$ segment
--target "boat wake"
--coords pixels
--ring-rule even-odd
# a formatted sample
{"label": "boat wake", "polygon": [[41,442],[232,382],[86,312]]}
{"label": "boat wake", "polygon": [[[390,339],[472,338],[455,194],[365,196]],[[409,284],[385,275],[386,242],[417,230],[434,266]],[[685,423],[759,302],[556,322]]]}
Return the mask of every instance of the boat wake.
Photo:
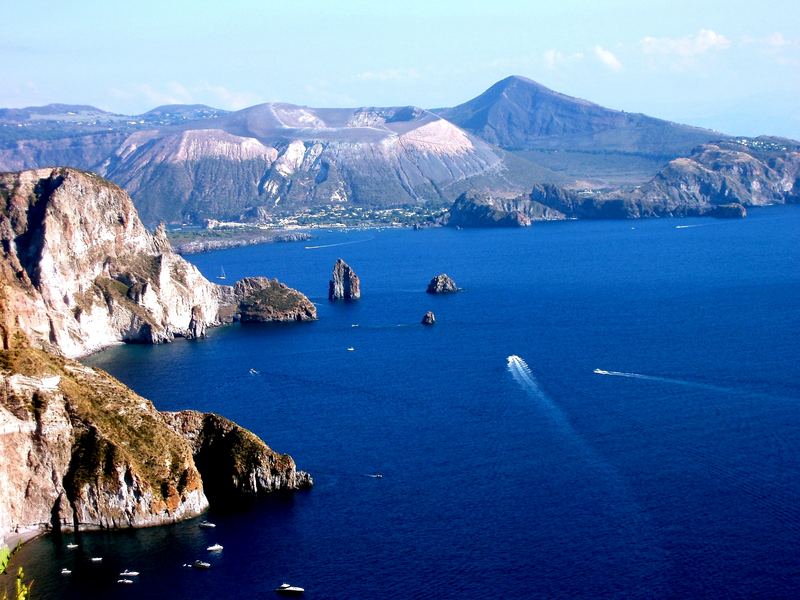
{"label": "boat wake", "polygon": [[531,370],[525,360],[516,355],[510,355],[507,359],[507,368],[519,385],[532,395],[550,404],[552,404],[543,391],[536,380]]}
{"label": "boat wake", "polygon": [[[573,426],[569,418],[539,384],[527,362],[518,355],[509,355],[507,359],[507,369],[519,386],[531,397],[536,400],[539,408],[544,410],[547,416],[556,427],[559,434],[573,450],[575,459],[583,463],[586,474],[592,477],[592,485],[597,504],[596,509],[607,518],[619,523],[616,535],[628,547],[642,546],[643,551],[651,553],[652,565],[658,565],[663,559],[664,554],[660,547],[644,549],[648,544],[652,544],[656,536],[654,530],[645,513],[634,497],[625,479]],[[652,574],[656,575],[656,568]]]}
{"label": "boat wake", "polygon": [[610,371],[599,369],[594,369],[593,373],[598,375],[619,377],[644,380],[696,388],[725,393],[732,393],[739,392],[740,390],[693,381],[629,372]]}
{"label": "boat wake", "polygon": [[317,245],[308,245],[304,247],[306,250],[315,249],[319,249],[350,245],[362,243],[370,241],[374,239],[374,237],[364,239],[337,243]]}

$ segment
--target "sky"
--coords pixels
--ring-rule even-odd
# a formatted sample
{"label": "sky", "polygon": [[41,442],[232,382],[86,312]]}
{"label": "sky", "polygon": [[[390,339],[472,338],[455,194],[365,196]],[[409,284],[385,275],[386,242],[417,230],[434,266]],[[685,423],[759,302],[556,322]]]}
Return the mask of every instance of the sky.
{"label": "sky", "polygon": [[800,139],[800,8],[798,0],[752,1],[534,0],[444,1],[317,0],[205,2],[201,0],[82,1],[1,0],[4,15],[0,25],[1,107],[19,107],[52,103],[89,104],[114,112],[137,114],[166,103],[201,103],[224,109],[237,109],[263,102],[278,101],[318,107],[412,105],[431,108],[461,104],[508,75],[524,75],[558,91],[606,106],[742,135],[772,134]]}

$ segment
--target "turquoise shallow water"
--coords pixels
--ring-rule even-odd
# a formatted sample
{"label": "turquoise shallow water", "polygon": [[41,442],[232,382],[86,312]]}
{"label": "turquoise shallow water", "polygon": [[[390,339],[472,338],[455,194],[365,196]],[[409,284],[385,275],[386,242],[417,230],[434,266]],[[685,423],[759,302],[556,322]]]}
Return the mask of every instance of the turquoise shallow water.
{"label": "turquoise shallow water", "polygon": [[[234,249],[189,257],[212,279],[224,266],[229,282],[245,275],[274,275],[318,302],[320,321],[308,324],[232,326],[213,330],[208,339],[155,347],[129,346],[110,349],[86,360],[111,372],[166,410],[193,408],[221,413],[250,428],[315,476],[316,486],[309,492],[275,497],[234,512],[212,509],[215,531],[198,529],[197,521],[149,530],[81,535],[79,550],[66,550],[66,539],[46,538],[27,545],[20,559],[36,580],[36,598],[192,598],[272,597],[271,589],[285,580],[304,587],[308,598],[447,597],[793,597],[800,583],[800,368],[798,361],[800,269],[800,209],[789,207],[755,211],[744,221],[685,220],[551,223],[524,230],[327,232],[311,242]],[[355,304],[329,304],[325,297],[329,272],[338,256],[350,262],[362,279],[363,299]],[[423,293],[428,279],[444,270],[465,290],[455,296],[432,297]],[[226,547],[207,573],[180,568],[216,541]],[[123,567],[142,571],[136,584],[124,588],[113,583]],[[426,309],[437,313],[433,329],[418,324]],[[89,563],[88,555],[104,555],[102,566]],[[75,570],[69,578],[57,574],[64,565]]]}

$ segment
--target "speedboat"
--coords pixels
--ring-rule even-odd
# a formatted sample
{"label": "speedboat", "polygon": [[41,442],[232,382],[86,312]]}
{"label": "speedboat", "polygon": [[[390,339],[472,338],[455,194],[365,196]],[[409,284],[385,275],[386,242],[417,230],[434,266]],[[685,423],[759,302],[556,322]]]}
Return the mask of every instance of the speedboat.
{"label": "speedboat", "polygon": [[62,568],[61,573],[63,575],[69,575],[73,572],[72,571],[66,568]]}
{"label": "speedboat", "polygon": [[91,559],[89,559],[93,562],[100,562],[104,559],[101,557],[91,557]]}
{"label": "speedboat", "polygon": [[217,543],[211,546],[207,547],[207,551],[212,552],[218,552],[223,550],[223,546]]}
{"label": "speedboat", "polygon": [[215,524],[208,521],[204,521],[199,524],[199,527],[204,528],[215,528],[216,526]]}
{"label": "speedboat", "polygon": [[74,543],[69,543],[65,546],[69,549],[73,549],[78,547],[78,544]]}
{"label": "speedboat", "polygon": [[356,349],[353,347],[349,347],[348,346],[347,351],[353,351]]}
{"label": "speedboat", "polygon": [[195,560],[192,564],[193,567],[197,569],[209,569],[211,566],[211,564],[207,562],[200,560]]}
{"label": "speedboat", "polygon": [[122,584],[130,584],[134,583],[133,580],[132,580],[124,578],[123,579],[119,579],[118,578],[117,583]]}
{"label": "speedboat", "polygon": [[293,586],[287,583],[283,583],[277,588],[274,591],[280,594],[300,594],[304,593],[305,589],[297,586]]}
{"label": "speedboat", "polygon": [[259,371],[253,368],[250,368],[249,371],[250,374],[253,375],[259,375],[260,373]]}
{"label": "speedboat", "polygon": [[138,576],[140,572],[134,571],[124,570],[126,571],[121,572],[119,575],[123,577],[131,577]]}

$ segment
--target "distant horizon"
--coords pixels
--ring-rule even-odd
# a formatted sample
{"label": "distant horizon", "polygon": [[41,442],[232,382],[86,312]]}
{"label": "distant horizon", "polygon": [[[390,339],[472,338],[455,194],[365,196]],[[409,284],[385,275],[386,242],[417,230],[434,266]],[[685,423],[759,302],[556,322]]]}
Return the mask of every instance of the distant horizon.
{"label": "distant horizon", "polygon": [[741,0],[676,1],[644,7],[632,0],[613,0],[600,6],[580,0],[566,0],[556,6],[503,0],[491,2],[445,0],[434,4],[410,0],[401,6],[353,0],[330,4],[307,0],[267,8],[251,0],[232,0],[224,6],[207,7],[180,0],[166,4],[142,0],[132,9],[90,1],[55,7],[41,0],[6,7],[7,31],[0,45],[4,66],[4,85],[0,91],[0,107],[19,108],[57,103],[90,105],[119,114],[136,115],[166,104],[202,104],[230,111],[261,103],[278,102],[314,107],[403,106],[448,107],[466,102],[509,74],[520,74],[558,92],[614,109],[738,135],[771,135],[800,139],[800,116],[795,109],[800,92],[800,37],[792,26],[800,20],[800,3],[772,0],[757,5]]}
{"label": "distant horizon", "polygon": [[[154,106],[141,112],[133,113],[120,112],[85,102],[80,103],[50,102],[43,104],[23,106],[0,106],[0,109],[21,110],[52,107],[53,106],[76,107],[84,107],[96,109],[108,114],[132,117],[140,116],[161,108],[174,107],[202,107],[230,113],[248,109],[262,105],[281,104],[303,108],[344,110],[366,108],[390,108],[410,106],[428,111],[433,111],[444,108],[452,108],[442,106],[428,107],[405,103],[399,103],[382,105],[370,104],[343,106],[326,106],[307,104],[298,104],[279,100],[258,102],[239,108],[229,108],[201,103],[178,103],[162,104]],[[516,74],[511,74],[495,81],[482,90],[452,106],[457,106],[478,97],[495,85],[508,79],[517,78],[527,80],[533,83],[547,88],[556,93],[563,94],[561,91],[551,88],[527,76]],[[641,114],[662,120],[671,121],[658,115],[649,114],[642,111],[618,109],[612,106],[604,106],[588,98],[564,94],[570,97],[604,107],[608,109],[626,113]],[[680,124],[705,129],[729,136],[746,135],[739,132],[722,131],[687,122],[670,121]],[[788,136],[776,134],[761,133],[754,136],[783,137],[793,139]]]}

